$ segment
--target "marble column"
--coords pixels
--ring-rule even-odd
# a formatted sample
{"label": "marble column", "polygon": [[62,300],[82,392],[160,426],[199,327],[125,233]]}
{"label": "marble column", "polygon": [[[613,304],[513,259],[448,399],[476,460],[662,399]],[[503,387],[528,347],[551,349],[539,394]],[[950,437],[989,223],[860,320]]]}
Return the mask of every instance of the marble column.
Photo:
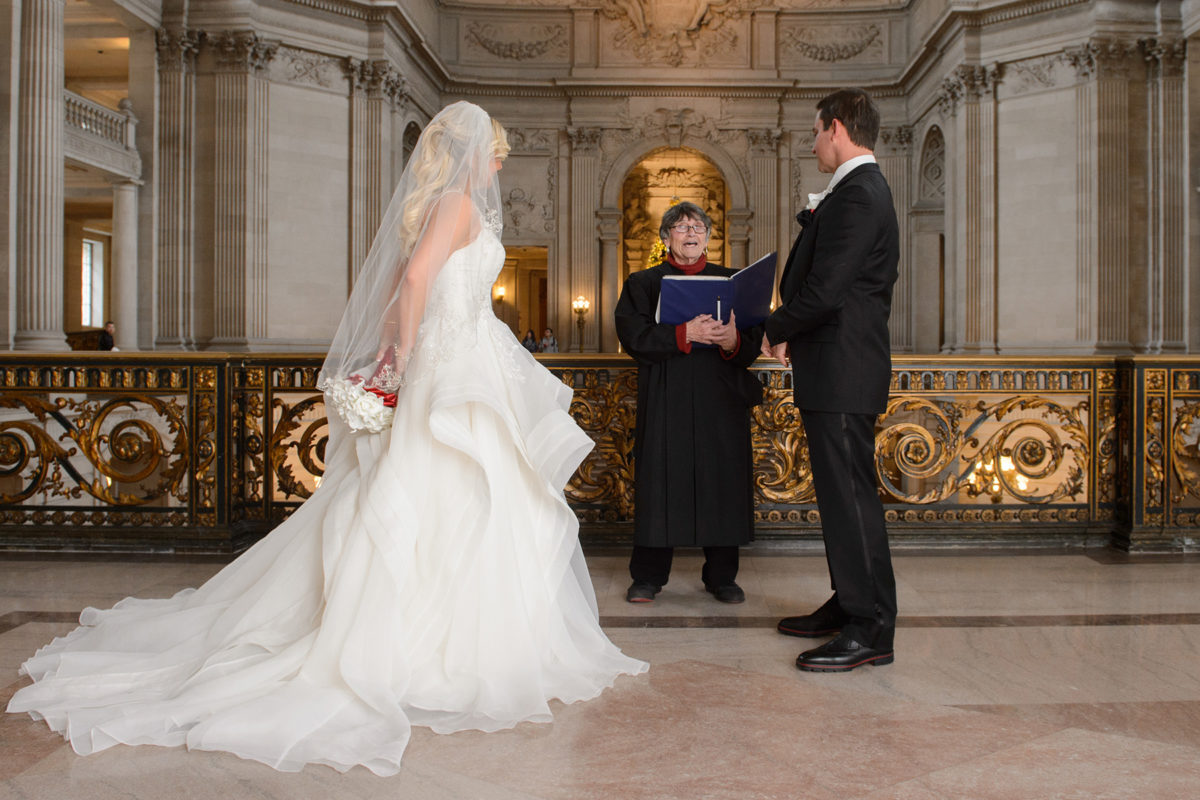
{"label": "marble column", "polygon": [[15,210],[18,206],[16,196],[17,130],[19,92],[18,88],[19,70],[14,54],[20,40],[20,3],[6,3],[0,11],[0,51],[7,55],[0,59],[0,268],[0,293],[4,294],[0,306],[0,350],[11,348],[15,314],[14,310],[16,266],[15,233]]}
{"label": "marble column", "polygon": [[1187,198],[1186,177],[1180,166],[1186,163],[1187,134],[1186,130],[1183,69],[1186,57],[1186,44],[1183,40],[1169,41],[1149,40],[1142,43],[1150,73],[1147,84],[1151,109],[1146,119],[1146,131],[1149,142],[1148,253],[1149,280],[1147,350],[1153,352],[1186,350],[1186,256]]}
{"label": "marble column", "polygon": [[159,85],[157,207],[157,293],[155,347],[169,349],[195,349],[192,299],[195,287],[194,198],[195,166],[195,60],[203,35],[198,31],[160,29],[157,34]]}
{"label": "marble column", "polygon": [[910,254],[909,235],[909,215],[911,204],[910,176],[911,172],[912,127],[904,125],[881,130],[876,152],[880,168],[891,189],[899,228],[899,276],[893,291],[889,330],[893,352],[912,352],[914,348],[913,333],[913,279]]}
{"label": "marble column", "polygon": [[599,316],[602,331],[600,352],[618,352],[620,348],[616,330],[614,312],[622,285],[621,267],[619,255],[619,248],[622,212],[619,208],[602,208],[596,213],[599,221],[597,228],[601,244],[601,301],[599,305],[593,305],[593,309]]}
{"label": "marble column", "polygon": [[995,89],[1001,73],[997,66],[961,65],[943,83],[943,104],[948,106],[952,118],[948,130],[958,145],[954,185],[956,238],[955,268],[962,280],[956,311],[960,324],[956,351],[975,353],[995,353],[997,349],[997,326],[996,175],[996,104]]}
{"label": "marble column", "polygon": [[214,337],[212,343],[216,348],[234,350],[251,349],[267,339],[267,194],[268,80],[264,73],[279,44],[265,41],[252,32],[227,32],[214,39],[217,70],[215,77],[215,145]]}
{"label": "marble column", "polygon": [[112,265],[110,287],[111,317],[116,326],[115,343],[120,350],[137,350],[138,312],[138,239],[139,235],[138,216],[138,184],[133,181],[119,181],[113,184]]}
{"label": "marble column", "polygon": [[[751,191],[750,206],[754,211],[750,258],[751,261],[778,249],[780,208],[778,204],[779,190],[779,146],[781,138],[781,130],[752,130],[747,132],[750,149],[749,160],[751,179]],[[786,251],[779,254],[780,260],[786,257]]]}
{"label": "marble column", "polygon": [[[585,321],[582,349],[587,352],[596,352],[600,349],[598,317],[606,312],[600,301],[600,273],[598,263],[597,208],[598,204],[601,133],[600,128],[573,128],[568,130],[572,150],[570,183],[571,187],[570,299],[581,295],[590,301],[591,307]],[[579,351],[578,330],[572,319],[569,350]],[[560,343],[568,340],[560,335]]]}
{"label": "marble column", "polygon": [[351,145],[350,200],[349,273],[353,282],[368,252],[391,193],[392,111],[405,90],[405,81],[387,61],[365,62],[347,58],[346,70],[350,86],[350,141]]}
{"label": "marble column", "polygon": [[19,350],[67,350],[64,329],[63,267],[64,193],[64,0],[26,0],[22,2],[17,157],[15,310],[16,321],[12,347]]}
{"label": "marble column", "polygon": [[1135,230],[1136,210],[1145,203],[1129,194],[1132,173],[1141,171],[1130,155],[1135,125],[1131,124],[1130,89],[1138,49],[1136,43],[1113,40],[1093,40],[1063,53],[1084,84],[1077,90],[1078,111],[1077,142],[1079,147],[1077,181],[1082,197],[1086,197],[1077,215],[1080,223],[1077,272],[1087,271],[1090,275],[1078,275],[1077,315],[1091,312],[1093,323],[1078,326],[1084,343],[1093,338],[1098,352],[1129,352],[1132,342],[1131,298],[1146,295],[1142,286],[1135,286],[1132,263],[1139,234]]}
{"label": "marble column", "polygon": [[727,210],[726,217],[728,228],[727,232],[731,254],[730,263],[725,266],[735,269],[741,269],[750,263],[748,257],[751,226],[750,221],[752,217],[758,218],[752,209],[744,208]]}

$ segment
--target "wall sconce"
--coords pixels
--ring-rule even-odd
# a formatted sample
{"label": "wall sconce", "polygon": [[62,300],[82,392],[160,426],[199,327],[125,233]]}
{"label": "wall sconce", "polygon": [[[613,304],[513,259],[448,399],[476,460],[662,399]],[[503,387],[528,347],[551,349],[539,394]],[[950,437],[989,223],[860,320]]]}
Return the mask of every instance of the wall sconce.
{"label": "wall sconce", "polygon": [[583,339],[585,322],[585,318],[590,308],[590,303],[583,295],[579,295],[572,303],[572,308],[577,317],[577,322],[578,334],[577,338],[578,344],[578,352],[583,353]]}
{"label": "wall sconce", "polygon": [[503,302],[506,295],[506,288],[502,285],[497,285],[493,291],[493,299],[498,302]]}

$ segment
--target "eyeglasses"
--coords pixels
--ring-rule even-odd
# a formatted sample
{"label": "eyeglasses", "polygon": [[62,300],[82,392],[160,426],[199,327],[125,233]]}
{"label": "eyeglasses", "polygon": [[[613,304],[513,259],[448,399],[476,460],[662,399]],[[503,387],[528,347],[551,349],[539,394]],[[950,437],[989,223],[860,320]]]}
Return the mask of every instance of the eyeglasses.
{"label": "eyeglasses", "polygon": [[705,234],[708,229],[706,225],[701,224],[691,225],[683,223],[672,226],[671,230],[683,235],[691,232],[699,234]]}

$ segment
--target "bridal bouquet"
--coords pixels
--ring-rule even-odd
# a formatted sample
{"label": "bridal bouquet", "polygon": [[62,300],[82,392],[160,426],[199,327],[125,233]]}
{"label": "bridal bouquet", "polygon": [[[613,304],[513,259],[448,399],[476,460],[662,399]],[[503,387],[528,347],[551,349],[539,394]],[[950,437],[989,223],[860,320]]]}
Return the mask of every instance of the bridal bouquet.
{"label": "bridal bouquet", "polygon": [[387,392],[374,386],[366,386],[362,377],[358,375],[352,375],[348,378],[327,379],[321,387],[325,393],[327,406],[331,406],[349,427],[353,433],[362,430],[377,433],[387,430],[391,426],[397,399],[396,392]]}

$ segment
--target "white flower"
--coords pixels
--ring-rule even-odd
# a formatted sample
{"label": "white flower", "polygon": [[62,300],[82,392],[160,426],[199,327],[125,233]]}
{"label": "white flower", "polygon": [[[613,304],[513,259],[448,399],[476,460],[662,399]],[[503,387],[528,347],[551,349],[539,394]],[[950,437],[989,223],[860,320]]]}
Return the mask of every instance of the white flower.
{"label": "white flower", "polygon": [[824,198],[828,192],[828,189],[819,193],[812,193],[808,194],[808,203],[805,207],[805,210],[815,210],[817,206]]}
{"label": "white flower", "polygon": [[394,410],[386,406],[382,397],[367,391],[358,384],[345,379],[327,379],[318,387],[324,390],[327,407],[332,407],[346,423],[352,432],[364,430],[377,434],[391,427]]}

